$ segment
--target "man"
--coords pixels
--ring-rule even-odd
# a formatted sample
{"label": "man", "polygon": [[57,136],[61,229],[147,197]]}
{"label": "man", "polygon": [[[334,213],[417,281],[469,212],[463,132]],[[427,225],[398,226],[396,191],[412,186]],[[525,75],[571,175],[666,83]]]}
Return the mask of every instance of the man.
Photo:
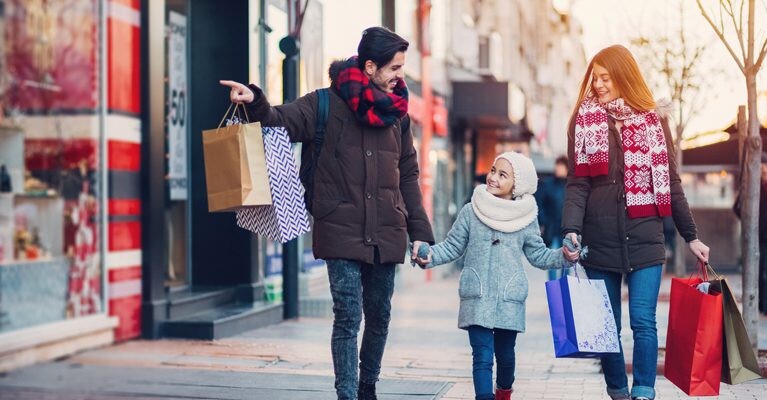
{"label": "man", "polygon": [[[548,247],[553,248],[557,248],[562,246],[561,222],[564,203],[566,181],[568,172],[568,160],[566,156],[560,156],[555,161],[554,172],[553,176],[545,178],[540,181],[538,190],[535,194],[536,200],[538,204],[539,213],[538,217],[541,230],[541,235]],[[558,279],[560,270],[549,269],[548,274],[549,280]],[[561,273],[566,273],[567,269],[563,269]]]}
{"label": "man", "polygon": [[[404,80],[405,54],[410,43],[386,28],[372,27],[364,31],[358,47],[358,56],[330,65],[329,112],[324,140],[315,171],[311,208],[314,219],[313,238],[314,257],[326,260],[333,303],[334,319],[331,346],[338,399],[376,399],[375,389],[388,332],[396,263],[404,260],[409,235],[414,244],[414,255],[422,242],[434,243],[431,227],[422,204],[422,197],[418,184],[419,173],[412,135],[407,120],[408,93]],[[267,126],[285,126],[292,141],[304,143],[303,153],[311,155],[317,115],[317,95],[314,91],[289,104],[272,107],[259,87],[230,81],[220,81],[231,89],[231,101],[246,104],[249,116]],[[359,382],[357,337],[363,311],[366,319],[359,357]]]}

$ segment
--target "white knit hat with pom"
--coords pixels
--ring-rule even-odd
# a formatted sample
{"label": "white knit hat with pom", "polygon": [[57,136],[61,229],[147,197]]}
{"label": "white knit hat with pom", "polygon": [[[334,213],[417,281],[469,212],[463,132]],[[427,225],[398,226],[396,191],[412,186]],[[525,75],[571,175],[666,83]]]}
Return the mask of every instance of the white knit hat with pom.
{"label": "white knit hat with pom", "polygon": [[502,153],[496,157],[495,161],[502,158],[508,161],[512,165],[515,182],[512,196],[516,198],[526,194],[532,195],[536,192],[538,185],[538,178],[536,170],[532,160],[521,153],[511,151]]}

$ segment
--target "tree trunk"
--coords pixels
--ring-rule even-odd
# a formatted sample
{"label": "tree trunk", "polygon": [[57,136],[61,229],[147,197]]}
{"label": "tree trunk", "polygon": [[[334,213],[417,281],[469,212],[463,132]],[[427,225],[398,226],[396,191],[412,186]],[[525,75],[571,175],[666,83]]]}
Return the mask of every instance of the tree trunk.
{"label": "tree trunk", "polygon": [[748,105],[748,137],[745,148],[747,160],[744,164],[745,170],[746,193],[741,211],[742,237],[744,244],[742,288],[743,316],[752,346],[756,351],[758,335],[758,275],[760,255],[759,250],[759,205],[761,184],[760,180],[761,160],[761,150],[762,146],[759,134],[759,125],[756,104],[757,100],[755,76],[753,72],[747,73],[746,78]]}

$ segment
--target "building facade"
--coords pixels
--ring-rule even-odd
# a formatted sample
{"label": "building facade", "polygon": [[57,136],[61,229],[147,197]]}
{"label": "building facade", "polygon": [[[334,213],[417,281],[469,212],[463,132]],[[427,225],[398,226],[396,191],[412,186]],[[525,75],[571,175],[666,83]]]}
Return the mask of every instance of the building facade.
{"label": "building facade", "polygon": [[[477,173],[483,173],[483,165],[489,163],[484,154],[492,154],[504,148],[518,149],[532,155],[540,171],[550,171],[553,167],[553,158],[566,153],[566,128],[576,99],[578,87],[586,66],[580,22],[570,15],[568,2],[540,1],[535,2],[483,0],[456,0],[451,2],[449,71],[453,82],[499,82],[506,83],[507,96],[500,100],[507,108],[506,115],[492,115],[486,116],[496,120],[493,124],[485,117],[485,123],[472,124],[492,133],[481,133],[478,138],[479,154]],[[503,87],[494,89],[501,95]],[[466,121],[476,118],[467,114]],[[478,91],[483,91],[481,84],[477,84]],[[498,86],[493,83],[487,83],[487,87]]]}
{"label": "building facade", "polygon": [[[289,33],[290,2],[282,0],[228,0],[225,7],[213,0],[0,0],[0,189],[0,371],[69,354],[82,349],[140,337],[217,338],[283,320],[282,286],[272,287],[265,278],[281,269],[281,246],[236,227],[233,213],[209,213],[207,209],[201,131],[214,128],[228,107],[228,91],[217,83],[220,78],[260,84],[276,104],[282,103],[281,54],[276,50],[278,41]],[[323,2],[310,2],[305,15],[310,32],[301,34],[307,44],[302,53],[301,87],[304,92],[320,86],[326,69],[322,52]],[[321,264],[312,258],[308,241],[302,251],[302,277]]]}

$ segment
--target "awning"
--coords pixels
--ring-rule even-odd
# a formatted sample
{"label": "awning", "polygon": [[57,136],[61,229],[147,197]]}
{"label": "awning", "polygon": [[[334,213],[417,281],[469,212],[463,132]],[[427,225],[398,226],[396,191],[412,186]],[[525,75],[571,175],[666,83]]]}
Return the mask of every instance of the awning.
{"label": "awning", "polygon": [[487,129],[509,129],[516,125],[508,117],[509,108],[508,89],[508,82],[453,82],[451,120],[474,128]]}

